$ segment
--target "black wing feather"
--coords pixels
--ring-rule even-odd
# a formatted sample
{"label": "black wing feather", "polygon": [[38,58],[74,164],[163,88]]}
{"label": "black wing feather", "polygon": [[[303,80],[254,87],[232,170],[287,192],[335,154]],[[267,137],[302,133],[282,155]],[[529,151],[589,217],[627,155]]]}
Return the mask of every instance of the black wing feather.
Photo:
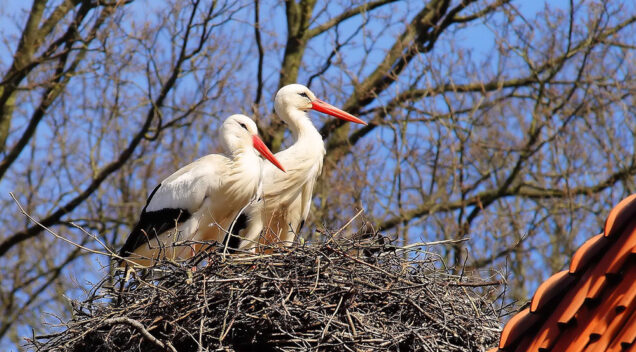
{"label": "black wing feather", "polygon": [[228,242],[227,233],[224,239],[223,243],[227,243],[228,249],[232,252],[238,248],[240,244],[241,240],[240,235],[240,231],[241,231],[247,228],[248,218],[247,214],[245,212],[241,212],[235,222],[231,232],[231,235]]}
{"label": "black wing feather", "polygon": [[170,228],[174,228],[175,224],[181,223],[187,221],[191,216],[188,210],[177,208],[168,208],[149,212],[145,210],[161,185],[160,183],[151,193],[147,200],[147,202],[143,209],[138,222],[129,235],[124,245],[119,251],[119,255],[123,257],[129,256],[134,250],[145,244],[148,244],[160,234]]}

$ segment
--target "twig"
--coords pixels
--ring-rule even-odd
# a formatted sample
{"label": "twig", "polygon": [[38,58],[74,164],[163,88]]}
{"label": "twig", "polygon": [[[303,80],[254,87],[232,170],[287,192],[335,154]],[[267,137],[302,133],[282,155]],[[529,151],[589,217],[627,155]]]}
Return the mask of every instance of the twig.
{"label": "twig", "polygon": [[311,293],[313,293],[316,289],[317,288],[320,276],[320,263],[321,257],[319,256],[316,260],[316,278],[314,286],[310,292]]}
{"label": "twig", "polygon": [[439,326],[454,337],[458,337],[457,333],[454,331],[450,329],[444,324],[436,319],[429,313],[425,311],[416,303],[410,298],[407,298],[407,302],[408,302],[412,305],[421,313],[430,320],[430,321]]}
{"label": "twig", "polygon": [[334,311],[324,328],[321,335],[320,339],[322,340],[327,332],[330,325],[338,311],[342,302],[343,298],[343,296],[341,296],[337,305]]}
{"label": "twig", "polygon": [[471,238],[467,237],[466,238],[456,239],[443,240],[427,242],[420,242],[414,243],[400,247],[398,248],[405,249],[411,248],[415,247],[430,246],[445,244],[455,244],[465,242],[471,240],[469,239]]}
{"label": "twig", "polygon": [[413,285],[415,285],[414,283],[403,279],[398,276],[391,273],[370,263],[368,263],[357,258],[355,258],[346,253],[334,248],[327,245],[326,247],[334,251],[338,252],[349,259],[358,263],[361,264],[368,266],[385,274],[400,281]]}
{"label": "twig", "polygon": [[112,256],[111,254],[104,252],[92,249],[84,246],[59,235],[55,232],[50,229],[39,222],[27,213],[12,192],[8,192],[13,199],[19,208],[23,215],[24,215],[31,221],[55,237],[68,243],[74,246],[82,249],[88,252],[108,256]]}
{"label": "twig", "polygon": [[462,283],[463,282],[457,283],[448,283],[449,286],[466,287],[477,287],[494,286],[498,286],[503,284],[503,281],[499,280],[495,280],[495,281],[484,282],[480,282],[470,283],[466,282]]}
{"label": "twig", "polygon": [[354,324],[348,309],[345,310],[347,320],[351,329],[352,335],[354,339],[357,338],[357,332]]}
{"label": "twig", "polygon": [[170,351],[177,352],[177,350],[172,346],[170,342],[166,341],[165,343],[159,340],[155,337],[138,321],[125,317],[118,317],[114,318],[111,318],[103,321],[102,324],[105,325],[126,324],[137,329],[145,338],[159,347],[163,349],[170,349]]}
{"label": "twig", "polygon": [[92,234],[86,230],[84,228],[73,222],[69,222],[69,224],[78,229],[101,245],[102,247],[103,248],[107,250],[110,256],[118,257],[117,253],[113,251],[102,241],[95,235]]}
{"label": "twig", "polygon": [[330,239],[326,242],[327,244],[332,242],[334,238],[335,238],[347,227],[364,211],[364,209],[360,209],[349,221],[333,234]]}

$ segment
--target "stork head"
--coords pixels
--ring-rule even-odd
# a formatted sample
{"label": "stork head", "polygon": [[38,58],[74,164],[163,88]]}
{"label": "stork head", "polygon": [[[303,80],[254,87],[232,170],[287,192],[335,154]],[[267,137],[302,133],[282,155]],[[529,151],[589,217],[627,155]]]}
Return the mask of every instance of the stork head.
{"label": "stork head", "polygon": [[288,116],[290,110],[298,110],[302,111],[313,110],[319,111],[343,120],[366,125],[366,123],[358,118],[319,99],[306,87],[300,84],[291,84],[281,88],[277,93],[275,99],[275,110],[280,117]]}
{"label": "stork head", "polygon": [[285,171],[283,167],[273,154],[267,147],[258,135],[258,130],[254,121],[247,116],[240,114],[235,114],[227,118],[222,125],[219,131],[224,149],[228,152],[231,153],[251,147],[255,149],[265,158],[281,170]]}

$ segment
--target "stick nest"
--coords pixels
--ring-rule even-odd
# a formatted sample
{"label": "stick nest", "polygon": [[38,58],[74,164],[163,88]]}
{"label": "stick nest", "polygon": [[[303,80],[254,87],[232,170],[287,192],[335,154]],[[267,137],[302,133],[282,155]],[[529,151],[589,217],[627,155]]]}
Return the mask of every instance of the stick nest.
{"label": "stick nest", "polygon": [[311,245],[298,245],[259,255],[237,254],[224,256],[217,251],[200,254],[184,263],[164,261],[147,270],[138,270],[125,281],[125,274],[117,274],[115,282],[105,280],[98,284],[84,302],[73,301],[73,319],[58,326],[58,333],[27,339],[28,347],[37,351],[283,351],[484,351],[496,344],[500,329],[492,299],[486,299],[498,288],[449,274],[438,257],[417,246],[395,247],[382,236],[363,241],[343,240]]}

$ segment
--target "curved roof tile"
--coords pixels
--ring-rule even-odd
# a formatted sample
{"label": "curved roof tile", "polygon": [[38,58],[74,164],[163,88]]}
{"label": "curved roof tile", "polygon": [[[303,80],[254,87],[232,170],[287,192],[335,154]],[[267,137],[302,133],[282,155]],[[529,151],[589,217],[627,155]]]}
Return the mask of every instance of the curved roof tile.
{"label": "curved roof tile", "polygon": [[568,270],[562,271],[552,276],[539,286],[530,304],[530,312],[534,313],[548,305],[553,299],[559,295],[561,295],[574,280],[574,276],[570,275]]}
{"label": "curved roof tile", "polygon": [[610,211],[607,219],[606,219],[604,231],[606,237],[610,237],[622,229],[623,226],[628,222],[632,222],[636,213],[636,194],[633,194],[628,197],[624,199]]}
{"label": "curved roof tile", "polygon": [[529,308],[526,308],[511,318],[504,328],[501,335],[499,347],[503,349],[517,341],[526,331],[536,323],[539,316],[534,314],[531,314]]}
{"label": "curved roof tile", "polygon": [[569,272],[573,274],[585,268],[588,264],[599,252],[603,248],[607,245],[608,239],[605,238],[603,232],[591,238],[584,243],[575,253],[572,258],[570,266]]}

